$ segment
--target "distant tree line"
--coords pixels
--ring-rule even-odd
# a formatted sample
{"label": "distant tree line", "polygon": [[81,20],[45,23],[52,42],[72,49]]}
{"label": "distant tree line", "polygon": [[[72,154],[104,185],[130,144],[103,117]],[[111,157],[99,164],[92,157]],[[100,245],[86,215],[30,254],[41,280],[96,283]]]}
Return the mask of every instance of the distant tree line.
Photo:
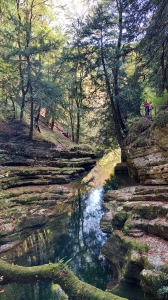
{"label": "distant tree line", "polygon": [[62,30],[59,25],[59,14],[56,18],[57,7],[55,10],[52,1],[36,0],[12,0],[1,2],[0,7],[0,75],[0,92],[1,112],[9,100],[14,114],[19,111],[20,126],[26,112],[29,117],[30,126],[29,139],[33,138],[34,125],[38,125],[41,107],[46,109],[46,120],[50,121],[52,131],[56,122],[62,125],[63,129],[72,140],[77,143],[85,142],[103,145],[108,148],[118,144],[121,148],[129,130],[127,124],[128,118],[140,115],[140,108],[142,103],[151,92],[159,96],[168,94],[168,8],[166,0],[112,0],[99,1],[90,7],[86,0],[87,13],[85,17],[72,15],[66,30]]}

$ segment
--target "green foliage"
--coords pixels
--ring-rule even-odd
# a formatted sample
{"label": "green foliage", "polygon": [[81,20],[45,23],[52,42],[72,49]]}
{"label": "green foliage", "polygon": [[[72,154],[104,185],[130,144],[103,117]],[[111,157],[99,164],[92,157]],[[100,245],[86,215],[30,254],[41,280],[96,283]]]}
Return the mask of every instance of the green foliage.
{"label": "green foliage", "polygon": [[123,180],[121,180],[116,176],[112,174],[111,173],[109,180],[108,178],[105,182],[105,185],[103,186],[104,192],[107,192],[109,190],[118,190],[118,189],[123,187],[124,185],[122,181]]}
{"label": "green foliage", "polygon": [[156,116],[154,117],[151,128],[150,129],[151,133],[152,131],[155,127],[157,127],[162,128],[166,126],[168,123],[168,111],[166,110],[164,110],[165,108],[163,105],[163,112],[162,110],[158,112]]}
{"label": "green foliage", "polygon": [[127,219],[125,223],[123,229],[123,231],[126,235],[128,233],[131,227],[131,223],[129,219]]}
{"label": "green foliage", "polygon": [[141,65],[139,67],[141,70],[142,78],[146,80],[146,84],[151,87],[153,91],[155,91],[157,95],[163,95],[165,91],[168,92],[168,86],[167,67],[168,59],[167,61],[168,54],[167,39],[167,28],[168,30],[167,20],[168,16],[167,3],[166,1],[151,1],[142,1],[141,6],[137,8],[138,10],[138,19],[137,21],[144,17],[143,22],[146,26],[143,28],[144,34],[138,46],[138,49],[140,54],[139,61]]}
{"label": "green foliage", "polygon": [[152,121],[150,118],[142,117],[138,117],[140,118],[135,118],[131,119],[128,121],[128,125],[130,129],[126,140],[126,144],[129,144],[133,142],[135,143],[135,147],[137,144],[137,146],[143,144],[143,143],[146,144],[147,139],[149,135],[149,132],[148,132],[151,125]]}
{"label": "green foliage", "polygon": [[147,137],[145,140],[144,136],[140,136],[135,140],[134,145],[135,147],[139,147],[147,145]]}
{"label": "green foliage", "polygon": [[151,123],[151,120],[149,118],[137,117],[135,118],[133,118],[129,119],[128,124],[129,127],[131,127],[131,131],[133,129],[136,135],[137,135],[142,132],[148,129]]}
{"label": "green foliage", "polygon": [[157,110],[160,110],[162,106],[163,108],[168,102],[168,92],[165,91],[161,96],[157,96],[156,94],[153,100],[154,106],[156,106]]}
{"label": "green foliage", "polygon": [[65,260],[66,257],[64,257],[62,258],[57,261],[54,261],[61,265],[61,270],[68,270],[69,269],[68,265],[72,259],[72,258],[66,261]]}
{"label": "green foliage", "polygon": [[[13,4],[9,2],[2,7],[3,11],[2,23],[6,24],[0,27],[1,41],[1,46],[4,50],[2,57],[3,87],[0,92],[7,98],[8,96],[13,102],[13,106],[16,102],[21,108],[20,115],[20,119],[22,123],[25,107],[31,112],[30,125],[30,132],[29,136],[31,139],[33,132],[33,119],[36,108],[43,104],[45,108],[48,103],[48,107],[52,107],[56,110],[56,106],[60,100],[60,93],[63,94],[58,82],[49,76],[50,73],[48,59],[45,53],[50,53],[52,58],[52,51],[60,49],[64,43],[63,36],[58,28],[56,33],[50,25],[51,17],[51,12],[48,5],[44,2],[30,0],[22,3],[20,2]],[[60,54],[59,50],[57,58]],[[48,68],[46,69],[46,63]]]}
{"label": "green foliage", "polygon": [[165,274],[166,275],[168,275],[168,264],[166,265],[165,263],[165,265],[161,267],[161,272]]}
{"label": "green foliage", "polygon": [[128,238],[127,237],[123,237],[124,242],[131,247],[131,249],[139,251],[141,254],[144,254],[148,252],[149,250],[149,245],[144,243],[140,243],[140,242],[134,240],[132,241]]}
{"label": "green foliage", "polygon": [[157,292],[157,293],[159,297],[159,299],[163,299],[163,300],[167,298],[168,294],[168,286],[166,285],[167,286],[162,286]]}
{"label": "green foliage", "polygon": [[[166,41],[167,17],[167,8],[164,3],[160,3],[156,1],[142,1],[141,6],[138,5],[138,1],[127,1],[124,6],[119,1],[101,1],[91,7],[91,13],[86,17],[82,19],[71,16],[73,20],[66,33],[56,26],[55,10],[52,6],[52,1],[48,4],[44,1],[31,0],[24,2],[17,2],[7,1],[1,4],[0,15],[1,19],[0,30],[2,54],[0,60],[0,71],[2,75],[0,94],[0,102],[4,104],[7,98],[12,101],[14,113],[17,103],[20,107],[20,119],[25,109],[32,109],[31,122],[39,106],[47,108],[47,118],[58,121],[71,138],[78,143],[85,141],[89,143],[99,144],[102,150],[106,147],[116,147],[127,136],[127,119],[140,114],[140,104],[143,99],[151,100],[157,110],[167,99],[168,92],[167,63],[167,57],[168,49]],[[156,27],[159,19],[161,31]],[[137,52],[141,57],[137,63]],[[159,18],[161,11],[164,18]],[[156,98],[155,92],[161,96]],[[32,101],[34,106],[30,108]],[[146,24],[144,28],[141,24]]]}
{"label": "green foliage", "polygon": [[[157,95],[154,89],[150,88],[150,86],[145,86],[145,88],[143,90],[143,98],[149,102],[153,102],[152,103],[154,107],[156,112],[160,110],[165,104],[166,106],[166,104],[168,100],[168,95],[167,91],[163,91],[165,92],[160,96]],[[142,107],[143,112],[144,111],[144,107]]]}

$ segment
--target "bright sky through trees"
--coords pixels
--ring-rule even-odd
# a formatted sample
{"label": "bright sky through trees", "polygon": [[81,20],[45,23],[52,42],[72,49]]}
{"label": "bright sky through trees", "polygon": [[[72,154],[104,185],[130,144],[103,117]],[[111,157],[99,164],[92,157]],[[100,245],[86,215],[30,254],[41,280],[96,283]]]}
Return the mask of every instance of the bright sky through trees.
{"label": "bright sky through trees", "polygon": [[61,26],[65,26],[74,22],[74,19],[78,19],[78,18],[82,19],[86,17],[89,12],[91,8],[94,4],[96,5],[101,0],[58,0],[56,6],[55,4],[55,9],[57,16],[57,21]]}

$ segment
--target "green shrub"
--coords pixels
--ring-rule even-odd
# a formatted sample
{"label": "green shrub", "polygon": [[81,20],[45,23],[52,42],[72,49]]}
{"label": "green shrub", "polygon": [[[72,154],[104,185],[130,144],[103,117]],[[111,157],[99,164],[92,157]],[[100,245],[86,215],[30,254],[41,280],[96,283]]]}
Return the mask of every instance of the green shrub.
{"label": "green shrub", "polygon": [[126,144],[129,144],[136,141],[137,139],[137,137],[141,136],[141,139],[143,139],[143,135],[145,140],[145,137],[148,137],[148,132],[152,122],[151,118],[144,117],[140,117],[133,120],[132,121],[130,124],[130,128],[129,133],[126,140]]}
{"label": "green shrub", "polygon": [[168,111],[161,111],[158,113],[157,114],[153,120],[153,123],[152,123],[150,131],[151,131],[156,127],[162,128],[166,126],[168,123]]}
{"label": "green shrub", "polygon": [[118,189],[123,187],[124,185],[122,181],[123,180],[121,180],[116,176],[112,174],[111,173],[109,180],[108,178],[105,182],[105,185],[103,186],[104,192],[107,192],[109,190],[118,190]]}

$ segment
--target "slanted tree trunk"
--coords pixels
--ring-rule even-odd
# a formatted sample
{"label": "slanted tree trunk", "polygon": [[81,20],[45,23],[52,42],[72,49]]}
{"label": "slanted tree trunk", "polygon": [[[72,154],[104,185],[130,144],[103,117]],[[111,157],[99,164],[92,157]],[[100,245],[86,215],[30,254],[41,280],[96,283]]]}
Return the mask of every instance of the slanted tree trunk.
{"label": "slanted tree trunk", "polygon": [[38,124],[40,117],[41,105],[39,105],[37,115],[35,118],[35,126],[40,133],[41,131],[40,132],[39,122]]}
{"label": "slanted tree trunk", "polygon": [[71,130],[72,141],[75,142],[74,126],[74,118],[73,114],[74,108],[74,100],[73,99],[74,98],[70,99],[70,105],[69,114],[70,118]]}
{"label": "slanted tree trunk", "polygon": [[55,130],[54,129],[54,125],[55,121],[53,116],[52,115],[51,122],[51,131]]}
{"label": "slanted tree trunk", "polygon": [[65,269],[65,264],[61,263],[44,265],[40,266],[26,267],[16,265],[12,265],[0,259],[0,268],[1,284],[5,284],[10,282],[23,283],[33,283],[41,281],[42,282],[48,282],[52,281],[55,283],[59,284],[64,291],[69,297],[69,299],[78,300],[103,300],[101,299],[110,300],[124,300],[124,298],[119,297],[107,292],[100,290],[95,287],[81,281],[70,271]]}
{"label": "slanted tree trunk", "polygon": [[80,130],[80,109],[78,105],[77,107],[77,121],[76,136],[76,143],[79,144]]}
{"label": "slanted tree trunk", "polygon": [[32,83],[30,79],[30,126],[29,135],[29,139],[32,140],[33,138],[33,133],[34,119],[33,121],[34,115],[34,105],[33,92]]}

